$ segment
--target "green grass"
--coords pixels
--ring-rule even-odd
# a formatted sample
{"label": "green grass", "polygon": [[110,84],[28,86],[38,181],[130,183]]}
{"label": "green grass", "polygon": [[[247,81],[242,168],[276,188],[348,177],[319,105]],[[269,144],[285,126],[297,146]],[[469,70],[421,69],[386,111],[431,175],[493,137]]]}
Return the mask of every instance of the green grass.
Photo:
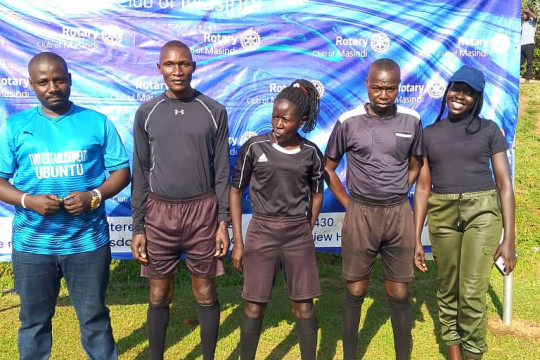
{"label": "green grass", "polygon": [[[494,269],[488,296],[489,317],[488,334],[489,351],[483,359],[540,359],[540,311],[540,203],[540,167],[536,155],[540,153],[540,130],[539,125],[540,83],[523,84],[516,142],[516,219],[519,260],[514,276],[514,294],[513,325],[509,327],[501,324],[502,308],[503,278]],[[148,290],[145,280],[138,277],[138,266],[132,261],[113,261],[111,272],[111,283],[107,299],[111,312],[113,328],[121,359],[148,359],[145,325]],[[410,285],[414,322],[412,359],[445,359],[447,354],[440,337],[435,299],[436,285],[436,273],[433,263],[428,262],[429,271],[424,274],[417,272],[415,281]],[[318,358],[324,360],[342,358],[340,334],[340,310],[343,287],[340,277],[341,259],[337,254],[318,254],[319,272],[324,295],[316,301],[317,313],[320,328]],[[393,341],[387,301],[383,288],[380,264],[377,263],[362,313],[358,353],[366,359],[393,359]],[[166,359],[202,359],[195,319],[197,311],[186,272],[183,266],[175,283],[176,288],[167,338]],[[265,318],[257,359],[300,359],[287,292],[281,279],[277,281]],[[221,326],[216,358],[230,360],[239,358],[239,326],[242,313],[241,289],[242,277],[226,259],[227,274],[217,280],[221,305]],[[79,342],[78,323],[63,286],[53,323],[54,331],[52,359],[81,359],[86,357]],[[0,294],[0,359],[17,359],[18,296],[8,292]],[[10,263],[0,263],[0,287],[5,290],[14,287]]]}

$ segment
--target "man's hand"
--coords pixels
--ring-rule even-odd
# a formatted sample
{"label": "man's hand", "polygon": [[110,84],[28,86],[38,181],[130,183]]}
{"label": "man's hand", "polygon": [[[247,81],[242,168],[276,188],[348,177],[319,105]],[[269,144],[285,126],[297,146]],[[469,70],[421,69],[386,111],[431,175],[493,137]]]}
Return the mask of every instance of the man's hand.
{"label": "man's hand", "polygon": [[416,241],[415,245],[414,258],[414,264],[420,271],[425,272],[428,270],[426,265],[425,262],[425,254],[423,246],[421,242],[417,241]]}
{"label": "man's hand", "polygon": [[228,229],[228,225],[226,221],[220,221],[216,233],[216,240],[215,238],[216,245],[215,252],[214,256],[220,258],[226,255],[228,251],[230,244],[229,234]]}
{"label": "man's hand", "polygon": [[147,255],[146,249],[147,239],[145,233],[141,233],[133,236],[131,246],[130,246],[133,258],[141,264],[144,265],[148,265],[149,261]]}
{"label": "man's hand", "polygon": [[75,216],[80,214],[86,211],[90,210],[90,206],[92,197],[91,193],[87,191],[82,192],[80,191],[70,193],[63,199],[64,209],[71,214]]}
{"label": "man's hand", "polygon": [[58,199],[57,195],[49,194],[33,195],[27,194],[25,198],[25,204],[27,208],[43,216],[51,215],[57,212],[60,208],[60,202]]}
{"label": "man's hand", "polygon": [[240,240],[235,240],[234,245],[231,256],[232,261],[233,265],[234,268],[240,271],[243,271],[242,264],[243,255],[244,249],[244,245],[242,239],[238,239]]}

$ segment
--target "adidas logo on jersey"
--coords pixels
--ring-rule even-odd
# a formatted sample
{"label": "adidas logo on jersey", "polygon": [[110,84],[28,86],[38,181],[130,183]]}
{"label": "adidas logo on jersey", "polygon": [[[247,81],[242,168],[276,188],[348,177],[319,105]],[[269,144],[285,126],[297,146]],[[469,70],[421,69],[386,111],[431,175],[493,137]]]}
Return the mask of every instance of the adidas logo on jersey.
{"label": "adidas logo on jersey", "polygon": [[258,162],[267,162],[268,160],[265,154],[264,153],[258,158]]}
{"label": "adidas logo on jersey", "polygon": [[180,115],[184,115],[184,111],[185,113],[184,109],[179,110],[175,109],[175,111],[174,109],[175,115],[182,114]]}

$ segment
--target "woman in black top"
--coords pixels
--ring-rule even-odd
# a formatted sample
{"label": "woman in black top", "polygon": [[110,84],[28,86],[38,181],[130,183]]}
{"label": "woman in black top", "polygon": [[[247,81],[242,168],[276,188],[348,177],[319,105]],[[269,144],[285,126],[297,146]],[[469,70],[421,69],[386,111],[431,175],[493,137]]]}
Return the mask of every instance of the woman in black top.
{"label": "woman in black top", "polygon": [[[298,135],[298,131],[309,132],[315,127],[319,111],[319,94],[313,84],[305,80],[297,80],[278,94],[273,107],[271,132],[250,138],[241,148],[234,169],[229,199],[234,243],[232,258],[234,267],[244,272],[244,283],[242,295],[245,301],[244,312],[241,327],[241,356],[243,360],[254,359],[259,339],[264,311],[269,300],[276,273],[282,269],[296,319],[296,327],[302,360],[315,359],[317,343],[317,326],[314,309],[313,298],[321,295],[316,263],[314,246],[311,231],[319,215],[323,198],[323,175],[324,167],[322,154],[315,144]],[[241,202],[243,190],[248,184],[250,188],[250,198],[253,214],[247,230],[245,244],[242,240],[242,209]]]}
{"label": "woman in black top", "polygon": [[[427,211],[429,235],[438,271],[438,288],[437,297],[442,336],[452,360],[471,359],[481,359],[487,348],[485,340],[487,315],[486,298],[493,261],[502,256],[507,276],[513,269],[515,264],[514,195],[506,151],[508,146],[500,129],[493,121],[479,118],[479,114],[482,108],[485,80],[483,72],[468,66],[463,66],[450,79],[439,116],[434,123],[424,129],[424,162],[416,187],[414,198],[414,217],[416,238],[415,255],[415,265],[422,271],[426,271],[424,252],[420,237]],[[499,243],[503,226],[504,230],[503,242]],[[441,119],[447,106],[447,118]]]}

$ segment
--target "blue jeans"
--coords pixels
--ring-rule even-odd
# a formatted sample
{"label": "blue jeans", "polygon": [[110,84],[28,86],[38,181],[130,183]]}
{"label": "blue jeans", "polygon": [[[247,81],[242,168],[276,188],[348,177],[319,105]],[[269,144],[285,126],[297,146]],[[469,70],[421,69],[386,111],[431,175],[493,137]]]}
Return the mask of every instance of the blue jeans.
{"label": "blue jeans", "polygon": [[15,288],[20,297],[20,311],[19,316],[21,324],[18,334],[19,355],[21,360],[32,360],[49,359],[52,342],[52,320],[60,288],[60,280],[64,276],[71,302],[76,312],[79,323],[82,345],[89,358],[99,360],[118,359],[117,349],[114,340],[110,323],[109,310],[105,305],[105,294],[108,284],[111,253],[108,244],[94,251],[62,256],[34,254],[13,250],[12,254]]}

